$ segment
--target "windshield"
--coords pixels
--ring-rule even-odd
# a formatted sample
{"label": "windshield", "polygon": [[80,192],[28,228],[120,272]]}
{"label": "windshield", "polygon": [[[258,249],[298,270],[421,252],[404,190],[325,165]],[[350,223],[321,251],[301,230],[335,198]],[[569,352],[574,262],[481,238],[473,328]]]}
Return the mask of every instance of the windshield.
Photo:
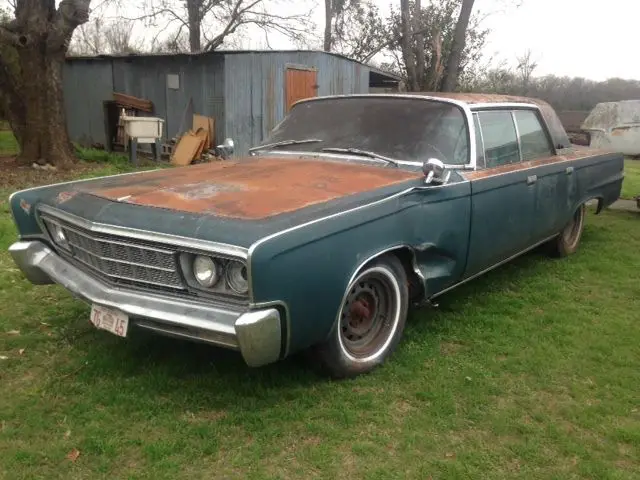
{"label": "windshield", "polygon": [[447,164],[463,165],[468,163],[468,135],[465,117],[461,108],[451,104],[414,98],[390,97],[341,97],[301,103],[296,106],[263,143],[267,144],[290,140],[318,139],[323,141],[282,147],[283,150],[321,152],[323,148],[356,148],[399,160],[423,162],[430,158],[436,158]]}

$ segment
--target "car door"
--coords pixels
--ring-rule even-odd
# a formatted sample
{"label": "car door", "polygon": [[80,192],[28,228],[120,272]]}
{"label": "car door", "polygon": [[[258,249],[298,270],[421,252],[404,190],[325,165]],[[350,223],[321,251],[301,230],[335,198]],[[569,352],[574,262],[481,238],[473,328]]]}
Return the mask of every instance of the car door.
{"label": "car door", "polygon": [[506,109],[478,110],[474,115],[474,122],[480,145],[478,147],[477,170],[466,174],[471,183],[472,201],[469,247],[465,277],[474,275],[526,249],[531,243],[536,197],[536,177],[521,163],[521,151],[518,137],[514,112]]}
{"label": "car door", "polygon": [[541,116],[536,109],[521,109],[513,111],[519,135],[523,162],[527,165],[532,175],[537,176],[536,187],[536,199],[533,223],[533,241],[540,241],[559,232],[573,212],[570,213],[576,200],[577,192],[576,176],[570,163],[561,160],[565,159],[557,155]]}

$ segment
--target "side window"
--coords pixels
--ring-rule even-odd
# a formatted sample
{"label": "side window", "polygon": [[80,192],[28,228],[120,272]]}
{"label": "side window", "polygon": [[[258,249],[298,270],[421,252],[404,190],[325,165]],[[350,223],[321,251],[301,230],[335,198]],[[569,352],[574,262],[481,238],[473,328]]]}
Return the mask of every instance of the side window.
{"label": "side window", "polygon": [[534,111],[526,110],[516,110],[514,112],[520,138],[523,161],[527,161],[552,156],[554,153],[548,138],[544,131],[539,119]]}
{"label": "side window", "polygon": [[440,118],[436,132],[437,138],[433,139],[434,146],[447,157],[442,159],[445,163],[457,165],[463,165],[469,162],[468,155],[469,145],[468,138],[467,125],[464,117],[460,111],[454,109],[451,113]]}
{"label": "side window", "polygon": [[486,167],[489,168],[512,163],[516,163],[520,161],[520,155],[517,136],[515,126],[512,115],[510,111],[482,111],[478,113],[484,145]]}
{"label": "side window", "polygon": [[485,168],[485,161],[484,144],[482,138],[482,133],[479,122],[478,113],[474,113],[473,116],[475,132],[476,156],[476,164],[478,168]]}

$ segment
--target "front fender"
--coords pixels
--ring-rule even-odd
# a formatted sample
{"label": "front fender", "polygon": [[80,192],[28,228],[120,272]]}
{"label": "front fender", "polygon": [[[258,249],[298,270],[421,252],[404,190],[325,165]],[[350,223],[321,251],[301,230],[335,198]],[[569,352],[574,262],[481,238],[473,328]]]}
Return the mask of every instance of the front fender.
{"label": "front fender", "polygon": [[449,282],[463,271],[467,252],[470,191],[468,181],[437,192],[417,189],[411,190],[385,200],[287,230],[261,240],[249,249],[249,265],[252,288],[252,299],[255,305],[279,301],[286,305],[287,315],[285,355],[323,341],[331,331],[345,291],[351,279],[363,265],[380,254],[399,247],[415,249],[418,270],[428,271],[430,262],[441,262],[443,255],[450,258],[448,270],[440,268],[435,277],[426,279],[428,290],[432,281],[438,283],[446,276]]}

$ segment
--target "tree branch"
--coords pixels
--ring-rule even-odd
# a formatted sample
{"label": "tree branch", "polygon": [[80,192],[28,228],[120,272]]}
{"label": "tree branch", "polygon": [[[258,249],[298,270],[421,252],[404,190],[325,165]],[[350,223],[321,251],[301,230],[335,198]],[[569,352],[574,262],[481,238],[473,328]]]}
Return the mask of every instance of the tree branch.
{"label": "tree branch", "polygon": [[61,48],[68,48],[69,43],[75,29],[89,20],[89,13],[91,0],[62,0],[54,16],[52,23],[52,28],[48,35],[47,49],[50,51],[55,51]]}
{"label": "tree branch", "polygon": [[261,2],[263,0],[254,0],[244,8],[241,7],[245,0],[236,0],[235,4],[229,18],[229,20],[221,33],[216,36],[210,41],[206,45],[203,50],[206,51],[212,51],[219,47],[227,36],[235,32],[241,24],[240,20],[243,14]]}

